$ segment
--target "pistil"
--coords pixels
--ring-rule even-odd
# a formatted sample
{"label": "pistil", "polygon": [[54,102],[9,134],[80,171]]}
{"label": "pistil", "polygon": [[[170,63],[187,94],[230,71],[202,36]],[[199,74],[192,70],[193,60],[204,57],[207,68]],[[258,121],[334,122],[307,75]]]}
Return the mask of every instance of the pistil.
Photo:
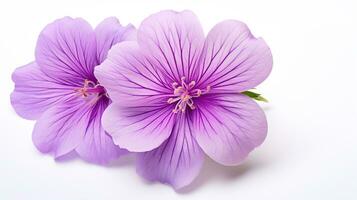
{"label": "pistil", "polygon": [[196,108],[193,101],[193,98],[197,98],[204,94],[208,93],[211,89],[210,86],[207,86],[206,89],[194,89],[196,83],[195,81],[191,81],[191,82],[187,84],[185,80],[185,77],[182,77],[181,80],[181,85],[180,85],[176,82],[175,81],[172,85],[174,91],[173,92],[173,97],[169,98],[167,102],[170,104],[175,103],[176,103],[176,105],[173,111],[175,113],[181,112],[180,111],[184,114],[188,106],[192,111]]}
{"label": "pistil", "polygon": [[91,102],[96,103],[101,97],[106,96],[107,96],[106,89],[105,91],[104,87],[97,83],[94,83],[94,82],[87,79],[85,79],[84,82],[83,86],[84,87],[75,89],[76,92],[81,96],[85,98],[87,98],[91,96],[96,95],[93,99],[91,97]]}

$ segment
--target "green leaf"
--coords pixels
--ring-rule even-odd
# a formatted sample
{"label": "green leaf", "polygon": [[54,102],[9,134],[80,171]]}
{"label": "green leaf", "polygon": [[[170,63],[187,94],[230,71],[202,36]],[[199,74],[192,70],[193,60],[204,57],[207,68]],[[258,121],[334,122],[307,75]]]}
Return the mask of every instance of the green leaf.
{"label": "green leaf", "polygon": [[261,95],[261,94],[250,91],[245,91],[241,93],[257,101],[268,102],[268,100]]}

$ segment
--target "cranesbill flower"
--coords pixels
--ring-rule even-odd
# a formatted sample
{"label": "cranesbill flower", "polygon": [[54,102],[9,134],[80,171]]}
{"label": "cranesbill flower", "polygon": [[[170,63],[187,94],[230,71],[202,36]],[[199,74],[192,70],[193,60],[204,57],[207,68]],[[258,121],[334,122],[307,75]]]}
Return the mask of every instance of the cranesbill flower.
{"label": "cranesbill flower", "polygon": [[107,96],[106,91],[99,83],[94,75],[94,68],[106,58],[108,50],[115,44],[122,41],[136,39],[136,29],[130,25],[125,27],[121,26],[116,18],[107,18],[94,29],[83,19],[74,19],[67,17],[55,21],[45,27],[39,36],[35,52],[35,61],[17,69],[13,74],[13,80],[16,86],[11,96],[11,102],[16,112],[25,119],[38,120],[33,131],[33,141],[36,147],[43,153],[51,153],[58,157],[74,151],[85,160],[96,163],[105,163],[125,152],[113,144],[111,137],[103,130],[101,123],[102,113],[111,101]]}
{"label": "cranesbill flower", "polygon": [[268,76],[272,68],[272,56],[269,48],[263,39],[254,37],[244,23],[233,20],[224,21],[216,25],[205,37],[199,21],[193,13],[188,11],[180,12],[164,11],[153,15],[144,20],[138,30],[138,42],[124,42],[112,47],[106,60],[96,68],[95,73],[102,85],[106,88],[114,103],[109,106],[104,113],[102,122],[104,127],[113,138],[115,144],[132,152],[143,152],[138,155],[137,172],[149,180],[156,180],[170,184],[177,189],[187,185],[197,176],[203,163],[205,153],[214,160],[224,165],[239,165],[253,149],[261,144],[266,137],[267,129],[267,122],[263,111],[252,99],[241,93],[257,86]]}

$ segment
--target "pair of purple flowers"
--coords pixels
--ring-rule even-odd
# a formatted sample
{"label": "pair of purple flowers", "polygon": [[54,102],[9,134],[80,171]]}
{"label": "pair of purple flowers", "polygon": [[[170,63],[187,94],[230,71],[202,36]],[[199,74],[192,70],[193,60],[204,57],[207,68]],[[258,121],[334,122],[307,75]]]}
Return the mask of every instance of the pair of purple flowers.
{"label": "pair of purple flowers", "polygon": [[190,184],[198,174],[203,164],[205,154],[223,165],[239,165],[249,153],[264,141],[267,131],[267,122],[263,111],[251,98],[242,93],[260,84],[270,73],[272,66],[272,56],[269,48],[263,39],[254,37],[244,23],[232,20],[220,22],[205,36],[198,20],[192,12],[187,11],[181,12],[163,11],[146,18],[137,30],[131,24],[123,28],[115,18],[106,19],[94,29],[85,21],[81,19],[63,18],[48,25],[41,33],[38,40],[35,54],[35,61],[17,69],[13,74],[15,89],[11,96],[12,104],[18,114],[27,119],[37,120],[33,133],[33,142],[40,151],[59,157],[74,151],[86,161],[103,164],[128,152],[136,152],[138,173],[149,180],[167,183],[178,189]]}

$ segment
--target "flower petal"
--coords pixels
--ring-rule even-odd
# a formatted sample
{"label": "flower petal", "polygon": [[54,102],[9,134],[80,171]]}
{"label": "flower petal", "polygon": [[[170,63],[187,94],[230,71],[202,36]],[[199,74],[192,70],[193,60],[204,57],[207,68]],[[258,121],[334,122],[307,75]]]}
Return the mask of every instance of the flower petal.
{"label": "flower petal", "polygon": [[204,156],[202,151],[195,140],[192,136],[189,120],[183,115],[179,115],[172,133],[170,137],[158,148],[148,152],[138,154],[137,172],[142,176],[151,181],[155,181],[156,180],[165,183],[171,184],[175,189],[179,189],[191,183],[197,176],[203,164]]}
{"label": "flower petal", "polygon": [[11,101],[12,105],[17,113],[22,117],[28,119],[35,119],[39,118],[44,111],[52,106],[62,98],[69,95],[69,94],[73,93],[73,87],[63,85],[57,81],[49,77],[43,73],[35,62],[33,62],[21,67],[17,68],[13,73],[12,78],[15,84],[15,88],[11,96]]}
{"label": "flower petal", "polygon": [[178,82],[182,76],[186,76],[189,80],[191,78],[195,63],[196,63],[201,53],[204,40],[204,34],[199,21],[193,13],[189,11],[178,12],[170,11],[163,11],[152,15],[143,21],[138,31],[138,44],[151,54],[156,62],[156,65],[162,67],[162,68],[170,78],[171,82]]}
{"label": "flower petal", "polygon": [[224,165],[236,165],[242,162],[245,157],[256,147],[260,145],[265,139],[267,132],[267,123],[264,112],[261,109],[253,100],[246,96],[241,94],[230,95],[224,94],[225,95],[216,94],[214,95],[206,95],[205,98],[201,98],[197,104],[197,109],[192,112],[193,116],[193,124],[196,126],[193,128],[194,136],[203,151],[216,161]]}
{"label": "flower petal", "polygon": [[72,96],[48,109],[43,114],[38,120],[34,128],[33,133],[33,141],[35,145],[41,152],[46,153],[53,153],[57,157],[64,155],[70,152],[76,148],[82,141],[86,131],[85,131],[88,125],[90,114],[88,107],[86,107],[83,100],[74,96]]}
{"label": "flower petal", "polygon": [[129,106],[154,105],[163,105],[167,104],[168,95],[172,95],[172,88],[171,83],[166,82],[163,74],[148,60],[146,56],[139,48],[136,42],[122,42],[112,47],[108,55],[108,58],[100,65],[95,70],[95,75],[99,81],[105,88],[113,101],[119,104]]}
{"label": "flower petal", "polygon": [[174,122],[174,115],[172,112],[172,108],[168,106],[159,106],[143,105],[135,107],[125,107],[115,103],[113,103],[104,111],[102,123],[105,130],[112,136],[114,143],[118,145],[122,148],[126,149],[132,152],[142,152],[151,150],[162,144],[171,134]]}
{"label": "flower petal", "polygon": [[211,30],[206,38],[202,62],[199,70],[200,78],[197,87],[210,85],[213,90],[221,92],[241,92],[253,88],[265,80],[271,71],[272,67],[272,56],[269,48],[263,39],[259,38],[254,38],[247,26],[241,22],[232,20],[228,20],[218,24]]}
{"label": "flower petal", "polygon": [[58,20],[46,26],[39,36],[36,49],[36,61],[40,67],[49,76],[62,81],[64,84],[77,86],[83,83],[84,79],[94,80],[93,71],[94,68],[98,63],[96,56],[96,41],[95,34],[91,26],[84,20],[79,18],[75,19],[67,17]]}
{"label": "flower petal", "polygon": [[99,63],[102,63],[105,59],[110,48],[117,43],[124,41],[131,40],[136,40],[136,30],[134,26],[129,24],[130,25],[125,26],[125,27],[120,24],[117,18],[113,17],[109,17],[101,22],[95,29],[97,45],[97,55]]}
{"label": "flower petal", "polygon": [[111,160],[116,158],[126,153],[126,151],[121,149],[113,143],[112,139],[104,130],[101,123],[102,114],[107,106],[109,100],[103,100],[98,102],[95,106],[92,107],[91,115],[89,119],[88,125],[85,131],[85,134],[81,142],[77,148],[76,147],[76,151],[80,156],[80,157],[90,162],[101,164],[107,164]]}

